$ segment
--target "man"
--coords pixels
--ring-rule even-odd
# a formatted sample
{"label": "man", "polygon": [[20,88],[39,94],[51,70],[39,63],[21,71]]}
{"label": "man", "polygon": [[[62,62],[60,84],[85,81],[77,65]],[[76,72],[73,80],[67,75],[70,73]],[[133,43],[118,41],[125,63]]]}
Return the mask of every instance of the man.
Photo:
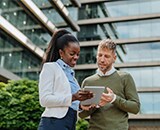
{"label": "man", "polygon": [[90,116],[89,124],[89,130],[128,130],[128,113],[132,113],[136,114],[139,112],[140,108],[140,104],[138,96],[136,89],[135,84],[131,75],[125,72],[117,71],[113,66],[114,61],[115,63],[116,57],[116,45],[112,40],[108,39],[101,41],[98,46],[97,56],[97,60],[98,68],[97,73],[83,80],[82,87],[87,86],[104,86],[106,87],[105,91],[102,95],[101,100],[99,104],[99,107],[87,106],[81,106],[83,110],[79,114],[80,117],[83,118]]}

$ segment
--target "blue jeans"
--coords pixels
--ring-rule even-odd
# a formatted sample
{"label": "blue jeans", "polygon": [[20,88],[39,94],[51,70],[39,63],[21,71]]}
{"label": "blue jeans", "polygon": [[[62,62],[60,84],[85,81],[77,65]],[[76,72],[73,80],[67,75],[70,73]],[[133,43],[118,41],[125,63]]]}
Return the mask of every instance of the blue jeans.
{"label": "blue jeans", "polygon": [[58,119],[60,118],[50,117],[41,117],[41,119],[39,125],[38,130],[75,130],[76,128],[77,115],[77,111],[76,111],[71,108],[70,107],[65,117]]}

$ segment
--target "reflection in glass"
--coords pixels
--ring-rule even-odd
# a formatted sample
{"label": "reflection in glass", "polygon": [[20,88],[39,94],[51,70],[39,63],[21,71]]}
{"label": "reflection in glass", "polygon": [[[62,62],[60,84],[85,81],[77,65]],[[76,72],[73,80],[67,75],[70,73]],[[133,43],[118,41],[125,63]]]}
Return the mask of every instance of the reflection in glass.
{"label": "reflection in glass", "polygon": [[[158,0],[126,0],[124,1],[120,1],[104,2],[97,4],[92,3],[88,4],[83,4],[79,11],[79,19],[89,19],[96,18],[113,17],[132,16],[135,15],[142,15],[147,14],[160,13],[160,7],[159,9],[160,1]],[[84,13],[85,11],[85,15]]]}
{"label": "reflection in glass", "polygon": [[84,47],[82,48],[81,49],[80,56],[78,61],[77,64],[92,64],[96,63],[96,59],[97,47]]}
{"label": "reflection in glass", "polygon": [[126,1],[120,1],[110,2],[106,2],[105,4],[107,7],[109,13],[111,17],[116,17],[127,16],[138,15],[149,14],[156,13],[160,13],[160,7],[159,9],[160,1],[158,0],[130,0]]}
{"label": "reflection in glass", "polygon": [[160,114],[160,108],[159,110],[160,106],[160,93],[158,92],[154,92],[152,93],[139,93],[140,102],[141,104],[141,108],[140,113],[143,114]]}
{"label": "reflection in glass", "polygon": [[[37,71],[38,73],[41,64],[41,60],[39,59],[30,52],[24,48],[12,38],[7,36],[6,32],[0,31],[0,36],[1,34],[0,41],[0,46],[4,48],[2,50],[0,47],[0,66],[24,78],[28,78],[35,79],[37,80],[38,78]],[[31,73],[34,73],[34,76],[32,76],[33,74]],[[34,70],[35,69],[37,70]],[[34,72],[35,71],[37,72]]]}
{"label": "reflection in glass", "polygon": [[31,29],[33,30],[26,30],[22,31],[30,40],[31,38],[31,40],[34,44],[39,46],[43,45],[47,45],[49,42],[51,38],[51,36],[45,31],[41,29],[33,29],[35,30]]}
{"label": "reflection in glass", "polygon": [[120,69],[121,71],[125,71],[130,73],[133,77],[136,85],[138,87],[160,87],[160,75],[159,77],[160,71],[160,67],[145,67],[140,68],[128,68]]}
{"label": "reflection in glass", "polygon": [[125,45],[126,55],[122,56],[125,58],[123,58],[124,62],[138,62],[153,61],[159,61],[160,59],[159,54],[160,56],[160,50],[159,52],[160,46],[160,42],[152,42],[148,43],[143,43],[131,44],[127,44]]}
{"label": "reflection in glass", "polygon": [[116,26],[116,32],[118,33],[118,37],[123,39],[128,38],[136,38],[153,37],[160,36],[160,19],[156,19],[152,20],[147,20],[143,21],[145,20],[138,21],[124,22],[117,23],[113,24]]}
{"label": "reflection in glass", "polygon": [[78,32],[77,36],[80,41],[87,41],[96,40],[100,40],[105,38],[109,38],[116,39],[118,38],[117,33],[114,26],[111,24],[101,24],[97,25],[96,24],[92,25],[89,25],[81,26],[80,30],[82,31]]}

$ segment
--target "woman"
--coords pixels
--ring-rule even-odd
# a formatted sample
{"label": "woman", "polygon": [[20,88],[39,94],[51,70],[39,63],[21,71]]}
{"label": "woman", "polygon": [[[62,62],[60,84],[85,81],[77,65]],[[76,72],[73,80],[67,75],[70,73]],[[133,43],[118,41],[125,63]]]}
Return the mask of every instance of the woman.
{"label": "woman", "polygon": [[88,91],[81,91],[79,86],[75,78],[74,77],[74,72],[71,67],[74,67],[79,57],[80,50],[80,46],[78,41],[71,33],[64,29],[57,30],[54,34],[46,51],[46,55],[40,75],[39,84],[39,97],[41,106],[45,107],[45,111],[43,112],[39,126],[38,130],[75,130],[75,128],[77,117],[77,111],[79,108],[79,102],[93,97],[93,93],[92,93]]}

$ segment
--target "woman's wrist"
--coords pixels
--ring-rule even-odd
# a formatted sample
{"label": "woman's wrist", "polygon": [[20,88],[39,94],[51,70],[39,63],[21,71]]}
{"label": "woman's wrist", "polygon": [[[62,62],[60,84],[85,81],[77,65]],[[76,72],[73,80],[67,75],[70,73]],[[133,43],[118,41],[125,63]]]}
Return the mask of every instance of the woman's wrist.
{"label": "woman's wrist", "polygon": [[72,96],[72,101],[75,101],[76,99],[76,97],[74,93]]}

